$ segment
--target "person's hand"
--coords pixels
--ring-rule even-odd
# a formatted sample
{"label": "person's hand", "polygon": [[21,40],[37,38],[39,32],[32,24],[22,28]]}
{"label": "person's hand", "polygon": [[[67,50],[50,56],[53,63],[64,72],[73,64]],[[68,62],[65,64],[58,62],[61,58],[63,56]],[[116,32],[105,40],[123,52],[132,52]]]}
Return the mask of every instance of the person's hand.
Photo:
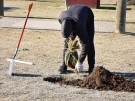
{"label": "person's hand", "polygon": [[75,68],[77,72],[81,72],[83,69],[83,65],[84,64],[77,62],[75,66]]}

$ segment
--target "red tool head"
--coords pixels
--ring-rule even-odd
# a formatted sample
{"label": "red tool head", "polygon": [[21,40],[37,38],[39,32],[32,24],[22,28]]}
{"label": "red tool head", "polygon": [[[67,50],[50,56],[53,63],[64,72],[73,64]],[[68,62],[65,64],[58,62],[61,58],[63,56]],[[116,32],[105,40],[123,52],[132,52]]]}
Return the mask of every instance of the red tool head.
{"label": "red tool head", "polygon": [[29,10],[29,13],[32,8],[33,4],[32,2],[29,6],[28,12]]}

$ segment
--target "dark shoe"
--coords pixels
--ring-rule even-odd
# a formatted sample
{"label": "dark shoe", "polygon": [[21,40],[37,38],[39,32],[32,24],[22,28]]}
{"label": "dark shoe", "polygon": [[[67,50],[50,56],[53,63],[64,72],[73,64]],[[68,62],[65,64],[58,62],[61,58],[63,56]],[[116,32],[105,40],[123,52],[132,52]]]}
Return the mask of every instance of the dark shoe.
{"label": "dark shoe", "polygon": [[57,70],[61,73],[59,74],[65,74],[67,70],[67,66],[60,66],[61,67]]}
{"label": "dark shoe", "polygon": [[88,70],[88,74],[91,74],[92,72],[92,70]]}
{"label": "dark shoe", "polygon": [[89,74],[91,74],[93,70],[94,69],[89,68],[88,71]]}

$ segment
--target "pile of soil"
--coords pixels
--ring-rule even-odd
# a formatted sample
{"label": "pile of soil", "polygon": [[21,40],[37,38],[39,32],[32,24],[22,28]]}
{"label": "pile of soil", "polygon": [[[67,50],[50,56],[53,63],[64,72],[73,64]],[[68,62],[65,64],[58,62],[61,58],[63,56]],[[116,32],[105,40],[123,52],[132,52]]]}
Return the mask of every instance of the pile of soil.
{"label": "pile of soil", "polygon": [[64,84],[68,85],[77,86],[84,88],[91,89],[106,90],[121,91],[135,92],[135,83],[131,80],[126,80],[124,77],[112,74],[109,70],[107,70],[103,67],[101,66],[96,67],[95,69],[91,74],[87,76],[82,79],[64,79],[58,82],[62,85]]}

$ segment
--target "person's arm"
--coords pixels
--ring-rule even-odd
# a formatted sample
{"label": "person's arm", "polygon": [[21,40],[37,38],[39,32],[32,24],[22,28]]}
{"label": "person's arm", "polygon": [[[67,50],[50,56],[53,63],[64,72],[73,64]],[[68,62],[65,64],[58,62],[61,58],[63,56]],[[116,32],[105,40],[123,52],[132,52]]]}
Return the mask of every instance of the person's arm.
{"label": "person's arm", "polygon": [[[81,72],[83,68],[83,63],[85,59],[87,54],[88,54],[89,48],[89,42],[87,30],[83,29],[85,30],[83,30],[81,35],[79,35],[81,45],[82,45],[81,53],[80,54],[77,62],[75,67],[77,71],[77,72]],[[84,32],[85,32],[85,33],[84,34]]]}
{"label": "person's arm", "polygon": [[83,63],[89,50],[90,45],[89,47],[90,43],[89,45],[88,33],[86,29],[84,29],[82,33],[79,37],[82,48],[79,56],[78,62]]}

